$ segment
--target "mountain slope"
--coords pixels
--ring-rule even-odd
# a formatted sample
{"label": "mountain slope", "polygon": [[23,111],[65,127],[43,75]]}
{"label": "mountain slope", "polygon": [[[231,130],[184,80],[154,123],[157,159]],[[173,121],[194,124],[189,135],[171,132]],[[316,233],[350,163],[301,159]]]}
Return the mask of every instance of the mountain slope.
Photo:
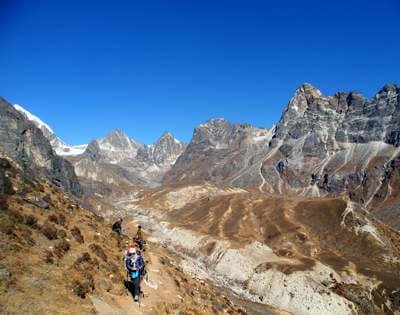
{"label": "mountain slope", "polygon": [[[370,207],[380,201],[391,199],[397,190],[388,187],[390,167],[400,155],[400,87],[394,84],[386,84],[370,101],[357,92],[345,93],[339,92],[332,96],[325,96],[317,89],[309,84],[305,84],[297,89],[276,126],[270,130],[261,130],[245,125],[234,125],[224,120],[213,120],[199,126],[195,129],[191,143],[170,171],[164,177],[164,184],[188,184],[204,181],[247,188],[258,188],[261,192],[307,196],[336,196],[347,195],[353,200]],[[398,207],[391,207],[395,214],[400,211]],[[381,217],[391,217],[387,214]]]}
{"label": "mountain slope", "polygon": [[69,162],[55,154],[48,140],[40,129],[4,99],[0,97],[0,153],[5,156],[17,162],[19,166],[26,174],[32,178],[39,176],[43,177],[76,196],[81,196],[82,189],[78,181],[73,168]]}
{"label": "mountain slope", "polygon": [[[164,184],[173,184],[175,183],[184,184],[202,181],[209,181],[220,184],[228,184],[236,181],[236,179],[244,170],[248,171],[248,166],[263,158],[268,150],[268,143],[272,135],[272,130],[256,128],[249,125],[234,125],[224,119],[214,119],[198,126],[194,131],[192,140],[184,152],[178,159],[170,171],[164,176]],[[251,176],[243,177],[237,182],[237,186],[254,186],[258,184],[259,178],[259,169],[254,169]]]}
{"label": "mountain slope", "polygon": [[[214,314],[219,313],[246,314],[246,309],[252,309],[252,303],[227,295],[210,282],[200,281],[185,274],[178,266],[180,258],[156,242],[148,240],[148,250],[143,254],[147,262],[148,279],[141,284],[144,294],[141,304],[135,303],[125,287],[126,276],[122,254],[129,240],[127,236],[120,238],[111,230],[111,223],[79,206],[61,190],[49,183],[38,179],[28,180],[12,161],[0,159],[0,313],[5,314],[161,314],[177,312],[195,314]],[[264,314],[286,314],[265,305],[262,309]],[[5,173],[8,188],[4,191],[2,177]],[[133,224],[127,223],[128,232],[133,235]]]}

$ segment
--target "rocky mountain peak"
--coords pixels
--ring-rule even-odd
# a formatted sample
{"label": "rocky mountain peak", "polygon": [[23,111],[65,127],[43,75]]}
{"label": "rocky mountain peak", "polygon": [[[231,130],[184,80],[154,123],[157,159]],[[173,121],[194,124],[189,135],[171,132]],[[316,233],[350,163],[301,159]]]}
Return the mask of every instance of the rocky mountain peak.
{"label": "rocky mountain peak", "polygon": [[382,92],[393,92],[398,93],[400,90],[400,85],[393,83],[387,83],[389,84],[385,84],[382,88],[378,93],[378,94]]}
{"label": "rocky mountain peak", "polygon": [[186,145],[175,138],[170,132],[166,131],[161,136],[154,144],[146,146],[138,150],[138,154],[137,158],[141,161],[157,165],[158,167],[169,166],[174,163],[179,156],[185,149]]}
{"label": "rocky mountain peak", "polygon": [[120,130],[114,130],[109,133],[103,138],[99,140],[99,144],[105,148],[111,149],[126,150],[134,150],[141,146],[142,145],[138,144],[135,140],[129,138],[125,133]]}
{"label": "rocky mountain peak", "polygon": [[88,158],[108,163],[116,164],[127,159],[133,159],[136,157],[138,149],[144,146],[131,139],[123,132],[119,130],[114,130],[109,133],[103,138],[92,141],[88,148],[85,152],[85,156],[90,157]]}
{"label": "rocky mountain peak", "polygon": [[157,143],[168,142],[173,141],[177,143],[180,143],[180,141],[175,138],[173,134],[168,131],[165,131],[156,142],[155,144]]}
{"label": "rocky mountain peak", "polygon": [[201,128],[206,129],[215,128],[213,129],[220,128],[225,128],[230,126],[231,124],[227,119],[221,118],[213,118],[215,119],[210,119],[196,127],[196,129]]}
{"label": "rocky mountain peak", "polygon": [[384,85],[380,91],[379,89],[379,92],[375,94],[374,99],[385,98],[390,98],[391,102],[392,101],[397,98],[400,98],[400,85],[394,84],[395,83],[391,83]]}
{"label": "rocky mountain peak", "polygon": [[205,123],[201,124],[195,128],[192,140],[192,143],[206,143],[210,146],[219,147],[226,146],[235,136],[235,132],[236,130],[235,125],[231,124],[228,120],[219,118],[215,119],[207,120]]}
{"label": "rocky mountain peak", "polygon": [[286,112],[292,114],[296,115],[300,115],[307,111],[312,104],[316,101],[325,98],[319,89],[308,83],[305,83],[295,90],[294,94],[289,103],[286,109]]}
{"label": "rocky mountain peak", "polygon": [[323,95],[322,94],[320,90],[311,84],[309,83],[304,83],[294,92],[296,93],[306,95],[311,95],[315,97],[319,97]]}

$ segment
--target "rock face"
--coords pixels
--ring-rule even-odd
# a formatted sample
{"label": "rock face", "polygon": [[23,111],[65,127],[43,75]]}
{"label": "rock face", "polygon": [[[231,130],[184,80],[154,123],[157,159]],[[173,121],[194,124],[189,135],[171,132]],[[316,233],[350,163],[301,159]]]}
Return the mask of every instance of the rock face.
{"label": "rock face", "polygon": [[138,150],[137,159],[144,162],[151,164],[155,164],[160,167],[165,166],[169,167],[174,164],[176,160],[179,156],[185,149],[185,145],[174,137],[171,133],[165,132],[154,144],[147,146],[142,147]]}
{"label": "rock face", "polygon": [[[259,181],[259,168],[250,166],[255,166],[262,161],[268,150],[268,143],[272,135],[272,130],[256,128],[246,124],[240,125],[235,125],[223,119],[214,119],[198,126],[194,131],[192,140],[185,151],[178,159],[171,171],[167,173],[164,179],[164,184],[183,183],[190,183],[200,181],[209,181],[220,184],[233,182],[238,186],[247,186],[256,185]],[[243,171],[250,172],[250,176],[244,177],[239,177]]]}
{"label": "rock face", "polygon": [[192,141],[173,167],[164,177],[165,184],[205,181],[241,187],[258,187],[261,192],[310,196],[340,195],[346,194],[353,200],[369,206],[378,198],[382,200],[390,198],[396,191],[388,188],[388,177],[393,171],[391,166],[399,155],[400,137],[400,86],[393,84],[386,84],[370,101],[357,92],[345,93],[339,92],[332,96],[325,96],[317,89],[309,84],[304,84],[296,90],[280,120],[272,130],[259,129],[246,125],[234,125],[222,119],[208,121],[195,129]]}
{"label": "rock face", "polygon": [[87,146],[86,144],[73,146],[68,145],[56,135],[52,129],[45,123],[40,119],[19,105],[15,104],[14,107],[41,130],[43,134],[50,142],[53,148],[58,155],[65,156],[71,156],[78,155],[83,153]]}
{"label": "rock face", "polygon": [[82,190],[71,164],[55,154],[48,140],[43,134],[43,132],[5,100],[0,97],[0,150],[1,154],[11,159],[17,163],[28,177],[33,178],[40,176],[45,178],[76,196],[81,196]]}
{"label": "rock face", "polygon": [[0,158],[0,196],[11,193],[12,191],[12,186],[10,180],[9,180],[7,175],[7,171],[10,167],[10,164],[8,160],[3,158]]}
{"label": "rock face", "polygon": [[118,164],[123,162],[128,159],[134,158],[136,156],[138,149],[143,146],[132,139],[131,139],[125,134],[121,131],[115,130],[110,132],[106,137],[93,141],[89,144],[87,149],[84,153],[84,155],[90,154],[92,158],[99,162],[114,164]]}
{"label": "rock face", "polygon": [[[321,92],[309,84],[305,84],[296,91],[281,119],[277,125],[275,132],[270,143],[271,150],[277,150],[275,154],[264,161],[263,173],[264,177],[274,170],[279,174],[280,186],[283,190],[308,195],[318,195],[348,193],[351,198],[367,205],[371,202],[385,177],[387,167],[398,154],[400,123],[399,117],[400,109],[399,87],[395,85],[387,85],[370,100],[355,92],[347,93],[338,93],[330,97],[323,96]],[[269,186],[264,186],[264,190],[271,190]]]}

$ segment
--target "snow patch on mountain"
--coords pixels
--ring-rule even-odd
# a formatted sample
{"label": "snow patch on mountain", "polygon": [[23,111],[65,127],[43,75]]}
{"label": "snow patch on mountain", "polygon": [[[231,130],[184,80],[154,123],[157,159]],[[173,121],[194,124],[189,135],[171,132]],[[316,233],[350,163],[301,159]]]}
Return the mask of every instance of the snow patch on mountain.
{"label": "snow patch on mountain", "polygon": [[14,108],[16,109],[27,117],[28,119],[29,120],[35,123],[35,125],[41,129],[46,128],[49,132],[54,134],[54,132],[50,127],[50,126],[45,123],[40,119],[39,118],[28,111],[21,106],[17,104],[13,104]]}
{"label": "snow patch on mountain", "polygon": [[18,104],[13,105],[16,110],[17,110],[38,127],[42,132],[45,137],[49,140],[52,147],[56,153],[61,156],[74,156],[82,154],[86,150],[87,144],[78,145],[72,146],[67,144],[56,135],[53,130],[49,125],[45,123],[39,118],[28,111]]}

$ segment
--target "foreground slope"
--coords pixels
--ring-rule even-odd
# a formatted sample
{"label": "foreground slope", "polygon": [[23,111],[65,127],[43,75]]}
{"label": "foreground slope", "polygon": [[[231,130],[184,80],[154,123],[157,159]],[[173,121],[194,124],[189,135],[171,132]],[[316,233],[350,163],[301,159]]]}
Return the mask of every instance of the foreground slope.
{"label": "foreground slope", "polygon": [[[118,238],[111,230],[111,224],[100,217],[84,209],[61,190],[48,182],[39,180],[29,180],[17,169],[12,161],[0,158],[0,313],[9,314],[162,314],[174,312],[188,312],[192,314],[245,314],[247,309],[255,310],[251,303],[229,295],[213,286],[211,282],[197,280],[185,274],[179,266],[180,258],[149,239],[148,250],[143,254],[147,263],[148,277],[143,286],[144,296],[140,305],[134,302],[123,284],[126,278],[122,256],[128,238]],[[263,314],[284,314],[268,307],[263,309]]]}

